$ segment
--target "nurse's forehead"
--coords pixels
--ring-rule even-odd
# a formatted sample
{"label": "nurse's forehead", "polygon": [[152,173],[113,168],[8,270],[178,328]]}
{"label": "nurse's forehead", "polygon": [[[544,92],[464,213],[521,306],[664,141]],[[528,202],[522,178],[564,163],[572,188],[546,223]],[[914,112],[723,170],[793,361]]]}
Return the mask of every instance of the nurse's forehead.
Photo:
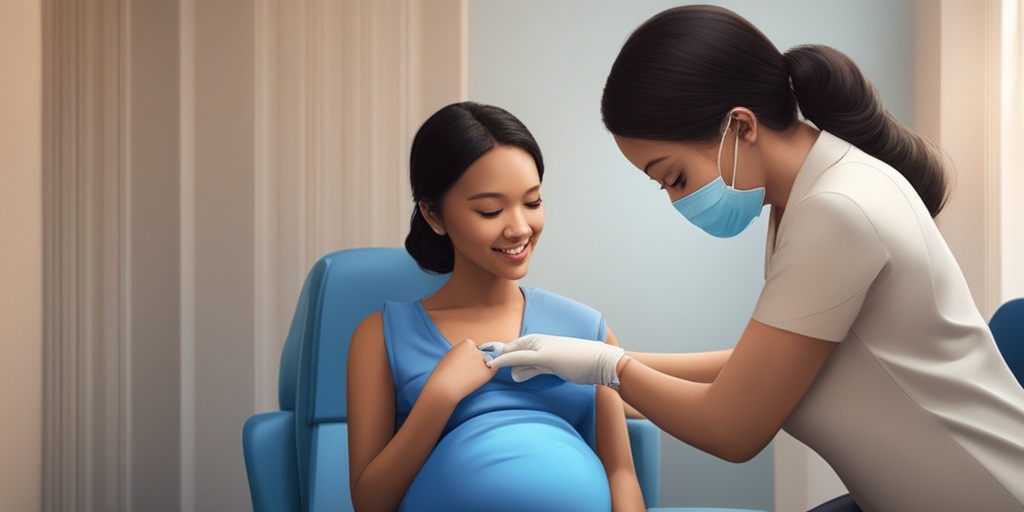
{"label": "nurse's forehead", "polygon": [[669,156],[669,147],[664,144],[660,144],[656,141],[651,141],[619,136],[614,136],[621,153],[637,168],[647,173],[651,167]]}
{"label": "nurse's forehead", "polygon": [[[666,156],[660,156],[662,157],[657,157],[647,162],[641,169],[643,172],[649,176],[651,168],[663,161],[668,157]],[[640,167],[638,164],[637,166],[639,169]]]}

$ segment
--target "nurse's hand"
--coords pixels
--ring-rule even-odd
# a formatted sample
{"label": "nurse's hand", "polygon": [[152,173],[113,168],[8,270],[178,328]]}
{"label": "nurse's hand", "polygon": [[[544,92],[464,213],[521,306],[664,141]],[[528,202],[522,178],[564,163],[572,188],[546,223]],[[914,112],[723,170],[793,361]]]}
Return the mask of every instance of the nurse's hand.
{"label": "nurse's hand", "polygon": [[[622,348],[597,341],[541,334],[530,334],[504,344],[501,354],[487,364],[495,368],[511,366],[513,379],[519,383],[540,374],[554,374],[568,381],[580,384],[607,385],[618,385],[616,366],[624,352]],[[498,342],[492,342],[481,345],[481,350],[486,350],[493,343],[499,346]]]}

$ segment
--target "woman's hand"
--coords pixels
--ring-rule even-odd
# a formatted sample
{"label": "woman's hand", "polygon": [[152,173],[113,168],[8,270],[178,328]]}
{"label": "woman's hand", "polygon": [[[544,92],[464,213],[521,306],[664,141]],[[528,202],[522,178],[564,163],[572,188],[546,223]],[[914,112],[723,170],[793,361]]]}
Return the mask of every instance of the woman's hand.
{"label": "woman's hand", "polygon": [[461,342],[454,344],[434,369],[424,388],[424,392],[436,393],[453,403],[457,403],[488,381],[497,373],[498,369],[489,367],[485,361],[491,358],[480,351],[472,340],[466,339]]}

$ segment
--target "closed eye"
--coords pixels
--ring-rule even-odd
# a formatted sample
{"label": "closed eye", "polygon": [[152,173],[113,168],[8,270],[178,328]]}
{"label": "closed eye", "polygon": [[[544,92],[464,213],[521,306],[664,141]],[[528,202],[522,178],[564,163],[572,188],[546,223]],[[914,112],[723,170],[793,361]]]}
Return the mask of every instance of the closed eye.
{"label": "closed eye", "polygon": [[540,197],[536,201],[530,202],[525,203],[525,206],[530,209],[536,209],[540,207],[543,201]]}
{"label": "closed eye", "polygon": [[678,174],[672,182],[668,183],[662,183],[662,189],[671,188],[679,188],[685,186],[686,180],[684,174]]}
{"label": "closed eye", "polygon": [[488,211],[479,211],[478,213],[485,218],[494,218],[501,214],[503,210],[499,209],[498,210]]}

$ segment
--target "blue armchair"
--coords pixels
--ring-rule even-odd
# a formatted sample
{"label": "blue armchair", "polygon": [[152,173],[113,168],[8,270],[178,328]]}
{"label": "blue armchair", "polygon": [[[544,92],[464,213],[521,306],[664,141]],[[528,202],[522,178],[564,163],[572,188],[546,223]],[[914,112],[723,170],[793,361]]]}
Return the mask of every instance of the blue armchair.
{"label": "blue armchair", "polygon": [[989,325],[1000,352],[1018,381],[1024,387],[1024,298],[1017,298],[1008,301],[1000,306],[991,318]]}
{"label": "blue armchair", "polygon": [[[256,512],[311,512],[352,510],[349,486],[346,403],[346,362],[350,339],[358,322],[381,307],[385,300],[416,300],[438,289],[448,277],[424,273],[402,248],[362,248],[334,252],[323,257],[313,265],[304,284],[283,349],[279,378],[279,411],[257,414],[248,419],[243,428],[243,449],[253,507]],[[657,507],[660,490],[660,430],[647,420],[629,419],[627,423],[638,477],[647,507]],[[686,508],[657,510],[710,510]]]}

